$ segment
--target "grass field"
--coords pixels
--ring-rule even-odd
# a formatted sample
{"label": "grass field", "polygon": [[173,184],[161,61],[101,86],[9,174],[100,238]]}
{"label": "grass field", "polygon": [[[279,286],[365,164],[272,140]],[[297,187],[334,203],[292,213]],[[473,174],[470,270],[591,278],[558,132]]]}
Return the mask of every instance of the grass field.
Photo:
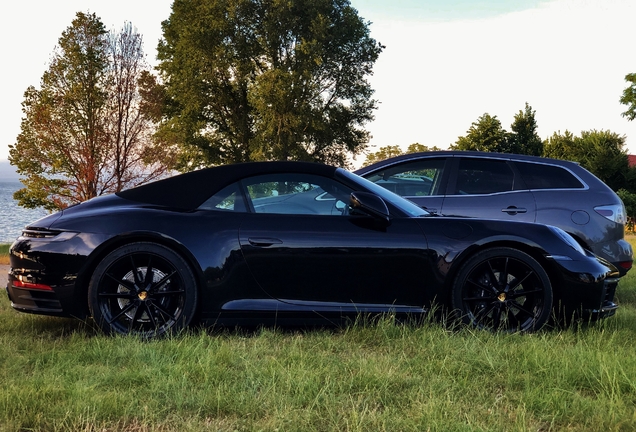
{"label": "grass field", "polygon": [[0,244],[0,264],[5,264],[5,265],[9,264],[9,258],[8,254],[10,246],[10,244]]}
{"label": "grass field", "polygon": [[0,306],[0,431],[414,431],[636,431],[636,271],[621,280],[618,297],[621,307],[616,316],[598,323],[578,325],[565,330],[548,330],[528,335],[493,334],[465,329],[453,333],[435,322],[417,326],[398,325],[389,317],[341,328],[300,331],[274,329],[233,331],[195,330],[175,338],[149,342],[123,337],[103,337],[87,322],[14,313],[5,297]]}

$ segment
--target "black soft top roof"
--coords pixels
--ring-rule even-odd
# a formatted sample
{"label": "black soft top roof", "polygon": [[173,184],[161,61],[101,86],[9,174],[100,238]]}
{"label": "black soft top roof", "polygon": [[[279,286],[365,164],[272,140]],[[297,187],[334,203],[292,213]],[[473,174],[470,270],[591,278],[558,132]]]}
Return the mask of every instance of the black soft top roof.
{"label": "black soft top roof", "polygon": [[119,197],[138,202],[187,210],[192,210],[198,207],[211,196],[224,187],[241,179],[257,175],[282,172],[306,173],[332,177],[337,167],[316,163],[283,161],[285,162],[257,162],[226,165],[194,171],[154,182],[116,193]]}

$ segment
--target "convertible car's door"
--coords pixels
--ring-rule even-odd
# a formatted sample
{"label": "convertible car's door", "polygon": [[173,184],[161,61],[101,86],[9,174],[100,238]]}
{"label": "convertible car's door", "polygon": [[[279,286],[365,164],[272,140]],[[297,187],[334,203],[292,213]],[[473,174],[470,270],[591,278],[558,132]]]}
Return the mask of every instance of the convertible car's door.
{"label": "convertible car's door", "polygon": [[430,265],[427,261],[426,240],[415,221],[410,219],[393,220],[390,226],[382,229],[377,221],[369,217],[356,216],[252,214],[243,219],[240,230],[241,248],[250,270],[262,288],[273,298],[292,303],[327,303],[355,305],[370,305],[374,304],[423,307]]}
{"label": "convertible car's door", "polygon": [[273,298],[290,304],[303,305],[350,305],[364,310],[366,306],[383,305],[422,307],[424,303],[426,282],[431,271],[426,250],[426,238],[414,219],[396,218],[389,225],[371,217],[349,215],[345,203],[351,191],[330,179],[320,178],[304,178],[296,174],[292,179],[276,178],[253,179],[246,189],[252,212],[244,217],[239,230],[239,238],[243,254],[250,270],[264,291]]}

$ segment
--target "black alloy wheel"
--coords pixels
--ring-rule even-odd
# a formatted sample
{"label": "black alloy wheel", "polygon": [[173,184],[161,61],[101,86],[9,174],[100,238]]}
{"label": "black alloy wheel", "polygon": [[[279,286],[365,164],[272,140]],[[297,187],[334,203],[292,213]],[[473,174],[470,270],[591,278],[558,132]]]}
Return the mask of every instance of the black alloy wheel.
{"label": "black alloy wheel", "polygon": [[94,320],[105,333],[133,334],[146,338],[157,337],[183,329],[190,323],[196,310],[197,298],[196,280],[190,268],[183,258],[172,250],[159,244],[144,242],[138,242],[123,246],[113,251],[104,258],[97,267],[90,281],[88,295],[89,306]]}
{"label": "black alloy wheel", "polygon": [[469,258],[457,275],[452,290],[452,307],[460,314],[462,321],[475,327],[496,331],[514,332],[518,331],[529,332],[539,330],[550,317],[552,305],[552,289],[549,277],[540,264],[528,254],[512,248],[500,247],[481,251]]}

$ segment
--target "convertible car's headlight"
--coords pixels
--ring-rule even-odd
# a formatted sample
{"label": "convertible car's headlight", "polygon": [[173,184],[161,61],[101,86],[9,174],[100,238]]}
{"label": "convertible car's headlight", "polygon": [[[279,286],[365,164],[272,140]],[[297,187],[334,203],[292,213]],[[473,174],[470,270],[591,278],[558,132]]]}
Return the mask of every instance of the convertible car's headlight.
{"label": "convertible car's headlight", "polygon": [[53,241],[58,242],[70,240],[78,234],[77,232],[65,231],[61,231],[42,229],[35,228],[33,229],[26,229],[22,231],[20,238],[39,239],[48,239],[49,241]]}
{"label": "convertible car's headlight", "polygon": [[554,226],[547,226],[552,232],[563,240],[567,244],[582,255],[586,255],[585,251],[581,245],[569,234],[562,229]]}

